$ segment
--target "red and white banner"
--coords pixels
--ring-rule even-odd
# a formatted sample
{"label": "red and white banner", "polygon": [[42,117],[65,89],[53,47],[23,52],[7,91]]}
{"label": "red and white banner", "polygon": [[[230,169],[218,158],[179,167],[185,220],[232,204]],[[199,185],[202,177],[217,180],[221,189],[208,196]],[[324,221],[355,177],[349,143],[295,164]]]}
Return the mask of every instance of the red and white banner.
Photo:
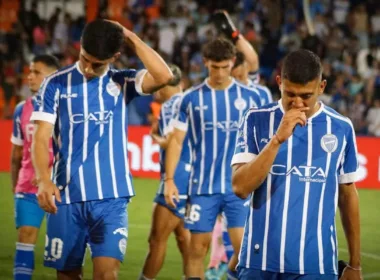
{"label": "red and white banner", "polygon": [[[146,178],[159,178],[159,145],[153,142],[149,134],[150,127],[135,127],[131,126],[128,130],[128,151],[130,167],[132,174],[137,177]],[[356,186],[363,188],[380,189],[380,138],[364,137],[357,137],[357,141],[359,156],[359,181]],[[1,157],[0,164],[0,171],[4,171],[8,172],[10,169],[10,153],[11,147],[10,138],[12,127],[11,121],[0,121],[0,129],[1,133],[0,140],[0,153]]]}

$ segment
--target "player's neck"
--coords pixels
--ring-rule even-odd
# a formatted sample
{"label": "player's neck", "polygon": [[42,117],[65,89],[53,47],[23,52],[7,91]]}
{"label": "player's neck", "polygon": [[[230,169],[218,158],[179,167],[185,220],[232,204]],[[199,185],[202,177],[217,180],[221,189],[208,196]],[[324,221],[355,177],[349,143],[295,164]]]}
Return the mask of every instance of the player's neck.
{"label": "player's neck", "polygon": [[213,81],[209,78],[207,80],[208,85],[213,89],[218,90],[223,90],[227,88],[233,83],[233,78],[229,76],[227,80],[221,83],[217,83]]}
{"label": "player's neck", "polygon": [[321,106],[321,103],[319,102],[317,102],[312,110],[309,111],[307,115],[307,118],[313,117],[319,110]]}
{"label": "player's neck", "polygon": [[173,96],[177,94],[182,92],[182,91],[181,87],[170,87],[164,90],[166,91],[163,91],[163,98],[165,101],[170,99]]}

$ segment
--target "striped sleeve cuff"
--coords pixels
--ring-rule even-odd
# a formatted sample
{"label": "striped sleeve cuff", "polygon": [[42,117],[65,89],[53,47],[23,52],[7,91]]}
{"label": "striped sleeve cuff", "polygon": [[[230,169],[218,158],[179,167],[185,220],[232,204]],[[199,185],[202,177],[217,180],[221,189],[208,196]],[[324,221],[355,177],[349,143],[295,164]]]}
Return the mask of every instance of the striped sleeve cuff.
{"label": "striped sleeve cuff", "polygon": [[30,120],[33,121],[39,120],[41,121],[45,121],[50,123],[54,125],[56,121],[56,116],[54,114],[43,112],[39,112],[39,111],[37,112],[33,112],[31,117]]}
{"label": "striped sleeve cuff", "polygon": [[188,129],[188,124],[186,123],[184,123],[178,120],[172,120],[172,123],[173,127],[186,132]]}
{"label": "striped sleeve cuff", "polygon": [[18,146],[23,146],[23,140],[14,136],[13,134],[11,138],[11,143]]}
{"label": "striped sleeve cuff", "polygon": [[344,184],[356,182],[358,178],[357,173],[357,171],[355,171],[355,172],[343,174],[341,175],[339,175],[339,182],[340,184]]}
{"label": "striped sleeve cuff", "polygon": [[239,153],[234,155],[231,162],[231,166],[242,163],[247,163],[251,161],[257,157],[258,156],[252,153]]}
{"label": "striped sleeve cuff", "polygon": [[138,94],[143,96],[146,95],[150,95],[150,93],[143,93],[142,86],[143,81],[145,76],[148,71],[145,69],[138,71],[136,75],[135,82],[135,90],[136,90]]}
{"label": "striped sleeve cuff", "polygon": [[164,136],[166,136],[173,131],[173,126],[171,125],[169,125],[165,127],[163,131]]}

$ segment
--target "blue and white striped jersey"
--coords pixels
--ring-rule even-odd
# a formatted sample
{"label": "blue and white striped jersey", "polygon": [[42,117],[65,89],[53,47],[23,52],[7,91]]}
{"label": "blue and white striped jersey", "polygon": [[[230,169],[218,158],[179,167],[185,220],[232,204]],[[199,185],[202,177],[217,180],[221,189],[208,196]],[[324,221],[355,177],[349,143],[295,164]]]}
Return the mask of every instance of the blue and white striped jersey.
{"label": "blue and white striped jersey", "polygon": [[179,108],[180,112],[173,122],[173,125],[180,130],[187,131],[189,136],[192,164],[192,168],[190,176],[189,194],[212,194],[232,192],[231,181],[231,169],[229,165],[233,155],[235,142],[240,119],[242,118],[245,111],[252,107],[256,107],[262,105],[257,91],[233,80],[228,88],[221,90],[214,90],[206,80],[202,84],[189,90],[183,97]]}
{"label": "blue and white striped jersey", "polygon": [[268,104],[273,102],[273,98],[271,92],[268,87],[262,85],[258,83],[256,83],[251,80],[249,80],[248,86],[251,87],[255,88],[259,93],[261,100],[261,104],[264,105]]}
{"label": "blue and white striped jersey", "polygon": [[[239,266],[267,271],[303,274],[337,274],[337,245],[335,219],[338,200],[338,184],[355,182],[358,165],[357,150],[354,130],[351,121],[321,103],[319,111],[309,118],[305,127],[296,126],[293,134],[287,141],[282,144],[268,175],[266,179],[254,193],[252,198],[250,211],[246,223],[245,232],[239,259]],[[258,109],[252,109],[247,112],[241,124],[232,164],[245,163],[254,159],[262,150],[277,130],[284,113],[281,100]]]}
{"label": "blue and white striped jersey", "polygon": [[116,70],[108,69],[103,76],[87,80],[81,72],[78,63],[52,74],[45,80],[37,96],[39,105],[32,115],[31,120],[39,120],[48,122],[54,125],[53,140],[53,146],[55,158],[53,169],[53,181],[61,191],[62,203],[71,203],[83,201],[98,200],[107,198],[128,197],[134,195],[127,155],[127,103],[133,98],[142,92],[141,85],[146,70],[137,71],[133,70]]}
{"label": "blue and white striped jersey", "polygon": [[[159,124],[159,132],[160,136],[166,136],[173,131],[173,125],[172,121],[179,112],[179,105],[183,94],[179,93],[179,94],[174,95],[168,100],[162,104],[160,113]],[[164,149],[160,149],[160,170],[161,180],[159,188],[157,194],[164,194],[164,180],[166,176],[165,167],[165,155],[166,153]],[[186,136],[184,140],[179,162],[184,163],[180,166],[190,166],[190,154],[188,136]],[[184,182],[177,185],[179,194],[184,195],[188,194],[188,183]],[[184,172],[184,170],[176,170],[176,172]]]}

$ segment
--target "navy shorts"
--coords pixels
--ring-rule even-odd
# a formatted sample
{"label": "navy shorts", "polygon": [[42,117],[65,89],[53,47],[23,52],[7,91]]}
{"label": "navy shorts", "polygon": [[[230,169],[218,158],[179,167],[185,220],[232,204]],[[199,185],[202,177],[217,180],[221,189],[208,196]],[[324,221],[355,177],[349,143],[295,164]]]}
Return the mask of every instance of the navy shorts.
{"label": "navy shorts", "polygon": [[126,250],[128,235],[128,219],[127,210],[128,198],[112,198],[107,199],[59,205],[57,214],[47,214],[47,231],[45,243],[44,265],[61,271],[72,270],[82,267],[86,248],[88,244],[92,257],[110,257],[123,261]]}

